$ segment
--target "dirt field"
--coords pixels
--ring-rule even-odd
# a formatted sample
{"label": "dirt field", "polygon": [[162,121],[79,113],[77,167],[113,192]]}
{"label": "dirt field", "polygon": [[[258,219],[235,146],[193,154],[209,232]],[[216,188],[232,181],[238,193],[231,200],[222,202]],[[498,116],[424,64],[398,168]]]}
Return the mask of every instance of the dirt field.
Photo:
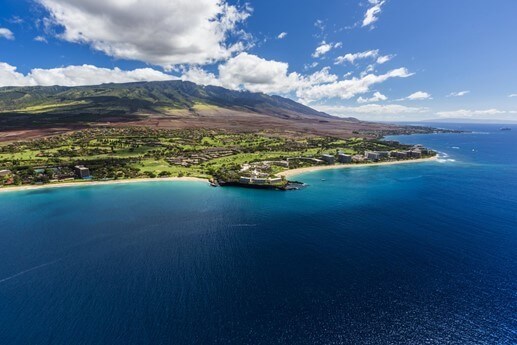
{"label": "dirt field", "polygon": [[116,127],[133,126],[142,126],[171,129],[178,128],[201,128],[222,129],[239,132],[247,132],[264,131],[288,136],[307,135],[326,135],[344,138],[358,136],[358,131],[362,137],[375,137],[379,132],[400,130],[400,127],[389,125],[335,118],[322,118],[305,116],[285,118],[281,118],[270,115],[224,109],[213,109],[193,112],[185,110],[164,115],[146,114],[113,116],[93,115],[84,114],[78,115],[40,114],[36,115],[1,114],[0,119],[0,142],[9,142],[44,137],[87,128],[102,126]]}

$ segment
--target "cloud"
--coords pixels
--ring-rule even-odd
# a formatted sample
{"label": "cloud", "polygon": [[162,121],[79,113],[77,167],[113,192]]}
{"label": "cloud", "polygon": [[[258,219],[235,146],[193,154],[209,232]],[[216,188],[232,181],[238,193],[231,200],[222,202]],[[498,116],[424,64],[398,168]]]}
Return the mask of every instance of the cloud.
{"label": "cloud", "polygon": [[24,20],[18,16],[15,16],[11,17],[11,18],[6,21],[13,24],[20,24],[24,23]]}
{"label": "cloud", "polygon": [[361,52],[355,53],[347,53],[346,55],[340,56],[335,59],[335,64],[339,64],[348,63],[354,64],[356,60],[363,59],[371,58],[375,58],[378,56],[379,50],[370,50],[368,51]]}
{"label": "cloud", "polygon": [[354,116],[358,116],[362,117],[366,116],[370,116],[374,117],[382,115],[390,115],[413,114],[425,113],[429,110],[427,108],[413,107],[407,107],[402,105],[388,104],[390,105],[369,104],[355,107],[343,106],[314,106],[315,109],[337,116],[345,117]]}
{"label": "cloud", "polygon": [[512,98],[517,97],[517,94],[510,94],[508,97]]}
{"label": "cloud", "polygon": [[396,55],[385,55],[383,56],[379,56],[377,59],[377,64],[383,64],[391,60]]}
{"label": "cloud", "polygon": [[386,101],[388,98],[384,95],[379,92],[375,92],[373,96],[371,98],[367,98],[359,97],[357,100],[358,103],[369,103],[382,101]]}
{"label": "cloud", "polygon": [[[347,99],[370,92],[371,87],[392,78],[405,78],[413,75],[404,68],[395,69],[381,75],[369,74],[348,79],[341,79],[330,71],[330,67],[325,67],[313,73],[305,75],[295,72],[290,72],[288,64],[284,62],[264,59],[255,55],[243,52],[223,63],[218,66],[218,74],[209,72],[198,66],[185,67],[181,69],[182,75],[178,77],[150,68],[145,68],[126,71],[118,68],[111,69],[98,67],[90,65],[71,66],[49,69],[33,69],[27,74],[18,73],[15,67],[5,63],[0,63],[0,86],[62,85],[67,86],[92,85],[104,83],[116,83],[181,79],[205,85],[216,85],[231,89],[282,95],[293,98],[305,103],[311,103],[325,99]],[[381,99],[386,96],[376,93],[374,97]]]}
{"label": "cloud", "polygon": [[22,74],[16,71],[16,67],[10,65],[6,63],[0,62],[0,86],[21,86],[36,85],[34,84],[30,84],[28,78]]}
{"label": "cloud", "polygon": [[314,26],[317,28],[318,32],[315,36],[316,37],[323,37],[324,35],[325,29],[326,31],[326,26],[324,21],[320,19],[319,19],[315,21]]}
{"label": "cloud", "polygon": [[345,99],[349,99],[358,95],[366,93],[370,91],[370,87],[377,84],[382,83],[392,78],[404,78],[414,75],[405,68],[398,68],[381,75],[367,74],[358,78],[352,78],[325,84],[315,85],[309,88],[305,88],[297,91],[298,97],[308,103],[316,101],[316,100],[334,98]]}
{"label": "cloud", "polygon": [[190,81],[202,85],[206,85],[223,86],[219,80],[215,74],[207,72],[204,70],[196,66],[194,66],[185,71],[182,75],[180,79],[186,81]]}
{"label": "cloud", "polygon": [[461,97],[466,95],[470,93],[470,91],[466,90],[467,91],[452,92],[448,95],[446,96],[449,97]]}
{"label": "cloud", "polygon": [[254,55],[243,52],[233,58],[229,59],[226,63],[219,65],[219,78],[220,84],[227,88],[234,89],[245,89],[254,92],[277,93],[287,93],[296,89],[300,83],[301,77],[298,73],[288,73],[288,63],[271,60],[267,60]]}
{"label": "cloud", "polygon": [[46,38],[42,36],[36,36],[34,39],[35,41],[44,43],[48,43]]}
{"label": "cloud", "polygon": [[47,86],[55,85],[68,86],[95,85],[105,83],[118,83],[148,81],[155,81],[177,79],[173,76],[150,68],[145,68],[126,71],[116,68],[112,69],[102,68],[90,65],[71,66],[49,69],[32,69],[29,73],[25,75],[16,71],[16,67],[10,65],[6,63],[0,63],[0,86],[34,86],[38,85]]}
{"label": "cloud", "polygon": [[[212,74],[207,75],[201,71],[195,69],[189,73],[184,73],[182,79],[222,86],[226,88],[237,90],[246,90],[254,92],[260,92],[290,96],[296,96],[298,100],[307,104],[320,100],[333,98],[348,99],[370,91],[370,87],[392,78],[405,78],[413,75],[404,68],[396,69],[381,75],[369,74],[356,78],[340,80],[338,76],[330,72],[330,67],[326,67],[311,74],[303,75],[296,72],[289,72],[289,65],[284,62],[264,59],[255,55],[243,52],[219,66],[219,74],[217,78]],[[380,100],[383,96],[377,95]]]}
{"label": "cloud", "polygon": [[387,55],[379,56],[379,50],[369,50],[364,52],[352,53],[348,53],[342,56],[337,57],[335,60],[335,64],[343,64],[347,63],[354,64],[357,60],[366,59],[376,59],[375,63],[379,64],[383,64],[391,60],[396,55]]}
{"label": "cloud", "polygon": [[320,63],[315,61],[309,64],[305,64],[304,66],[304,70],[307,70],[312,69],[318,66],[319,64]]}
{"label": "cloud", "polygon": [[176,1],[164,0],[133,0],[129,1],[113,0],[37,0],[49,13],[47,21],[54,24],[61,33],[57,36],[65,41],[89,45],[94,49],[117,58],[140,61],[169,68],[179,64],[205,64],[227,59],[235,53],[245,49],[249,36],[238,27],[249,17],[252,10],[249,6],[239,7],[229,5],[226,0],[180,0]]}
{"label": "cloud", "polygon": [[362,27],[365,27],[373,25],[378,19],[378,17],[382,10],[382,6],[387,2],[384,0],[369,0],[369,4],[372,6],[366,11],[362,24]]}
{"label": "cloud", "polygon": [[469,118],[481,116],[489,116],[505,114],[512,114],[515,112],[511,111],[500,110],[494,108],[490,109],[481,110],[461,109],[452,111],[448,111],[436,112],[437,115],[443,118]]}
{"label": "cloud", "polygon": [[283,32],[281,33],[276,37],[279,39],[284,39],[288,34],[287,32]]}
{"label": "cloud", "polygon": [[430,99],[432,98],[430,94],[426,92],[420,91],[418,91],[414,93],[405,98],[407,100],[425,100]]}
{"label": "cloud", "polygon": [[4,38],[10,40],[14,40],[15,38],[15,37],[12,31],[6,28],[0,28],[0,38]]}
{"label": "cloud", "polygon": [[331,50],[335,48],[338,48],[342,46],[342,43],[340,42],[333,44],[335,43],[326,43],[324,40],[316,49],[314,53],[313,52],[312,57],[317,58],[321,57],[326,54]]}

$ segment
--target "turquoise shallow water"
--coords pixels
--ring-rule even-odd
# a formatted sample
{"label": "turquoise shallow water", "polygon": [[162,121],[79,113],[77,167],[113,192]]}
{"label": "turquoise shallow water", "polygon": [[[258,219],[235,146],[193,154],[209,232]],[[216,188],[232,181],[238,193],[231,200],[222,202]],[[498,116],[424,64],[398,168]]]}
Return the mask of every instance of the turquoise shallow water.
{"label": "turquoise shallow water", "polygon": [[325,171],[296,176],[310,187],[296,192],[259,191],[234,188],[210,188],[202,183],[152,183],[39,190],[0,194],[0,344],[276,344],[386,344],[451,343],[508,344],[517,343],[517,178],[517,130],[502,133],[497,126],[474,126],[474,133],[400,137],[404,142],[424,144],[443,152],[439,162]]}

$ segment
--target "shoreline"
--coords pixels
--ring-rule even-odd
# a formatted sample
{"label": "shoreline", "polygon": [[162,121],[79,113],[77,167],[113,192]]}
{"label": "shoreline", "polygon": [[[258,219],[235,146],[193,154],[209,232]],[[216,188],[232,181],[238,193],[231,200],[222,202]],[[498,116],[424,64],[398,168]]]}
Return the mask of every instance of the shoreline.
{"label": "shoreline", "polygon": [[[198,182],[209,183],[208,179],[193,177],[168,177],[166,178],[142,178],[118,180],[98,181],[83,181],[59,183],[55,183],[40,185],[26,185],[10,187],[0,187],[0,193],[46,189],[64,188],[73,187],[81,187],[124,184],[142,183],[151,182]],[[378,166],[396,165],[434,161],[438,160],[438,156],[433,157],[410,160],[370,163],[348,164],[340,164],[324,166],[317,166],[300,168],[287,170],[276,174],[278,177],[283,176],[288,179],[301,174],[326,170],[356,168]]]}
{"label": "shoreline", "polygon": [[10,187],[4,187],[0,188],[0,193],[45,189],[49,189],[73,187],[83,187],[105,185],[127,184],[153,182],[204,182],[208,183],[208,179],[193,177],[169,177],[165,178],[142,178],[118,180],[98,181],[84,181],[60,183],[55,183],[40,185],[26,185]]}
{"label": "shoreline", "polygon": [[356,168],[377,166],[398,165],[403,164],[418,163],[434,161],[437,161],[438,155],[432,157],[419,159],[396,161],[370,163],[346,164],[341,164],[322,166],[318,166],[306,167],[294,169],[287,170],[276,174],[277,177],[283,176],[288,179],[301,174],[319,171],[339,169]]}

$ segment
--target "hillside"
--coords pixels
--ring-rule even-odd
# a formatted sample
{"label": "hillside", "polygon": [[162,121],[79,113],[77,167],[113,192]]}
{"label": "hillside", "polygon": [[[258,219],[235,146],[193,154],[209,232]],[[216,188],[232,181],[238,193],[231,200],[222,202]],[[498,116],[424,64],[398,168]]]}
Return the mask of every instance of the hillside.
{"label": "hillside", "polygon": [[241,111],[253,112],[286,118],[306,116],[327,117],[330,116],[286,98],[257,93],[234,91],[214,86],[201,86],[191,82],[177,81],[165,81],[163,82],[150,82],[119,84],[105,84],[97,86],[67,87],[54,86],[50,87],[16,87],[0,88],[0,108],[4,112],[31,113],[76,113],[125,115],[146,112],[161,114],[187,109],[191,111],[208,107],[217,107]]}
{"label": "hillside", "polygon": [[61,133],[73,130],[98,126],[147,126],[161,128],[209,128],[229,130],[240,132],[255,131],[270,131],[289,135],[300,134],[329,135],[341,137],[348,137],[361,132],[365,136],[376,136],[382,133],[395,131],[399,132],[406,129],[390,125],[362,122],[352,118],[343,119],[326,114],[286,98],[258,93],[235,91],[213,86],[201,86],[190,82],[178,81],[166,81],[119,84],[106,84],[95,86],[69,87],[54,86],[46,87],[8,87],[0,88],[0,141],[9,141]]}

